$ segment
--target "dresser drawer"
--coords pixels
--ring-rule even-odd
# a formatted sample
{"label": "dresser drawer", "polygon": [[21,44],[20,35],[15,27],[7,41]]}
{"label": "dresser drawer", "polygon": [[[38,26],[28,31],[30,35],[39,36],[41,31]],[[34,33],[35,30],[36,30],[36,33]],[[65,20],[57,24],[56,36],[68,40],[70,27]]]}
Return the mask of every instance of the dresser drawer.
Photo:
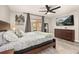
{"label": "dresser drawer", "polygon": [[75,36],[74,38],[75,35],[74,30],[62,29],[55,29],[55,37],[64,39],[70,41],[74,41],[75,39],[74,40]]}

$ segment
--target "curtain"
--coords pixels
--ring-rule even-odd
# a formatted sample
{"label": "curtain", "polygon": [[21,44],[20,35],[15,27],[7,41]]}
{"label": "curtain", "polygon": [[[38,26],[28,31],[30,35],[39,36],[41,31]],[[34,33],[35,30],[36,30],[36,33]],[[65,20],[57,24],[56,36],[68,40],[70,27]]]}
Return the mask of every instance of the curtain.
{"label": "curtain", "polygon": [[[31,24],[30,13],[27,13],[27,17],[25,29],[25,32],[31,32]],[[42,16],[42,22],[41,31],[44,32],[44,16]]]}
{"label": "curtain", "polygon": [[42,26],[41,31],[44,32],[44,16],[42,16]]}
{"label": "curtain", "polygon": [[30,13],[27,13],[27,18],[26,23],[25,32],[31,32],[31,24],[30,17]]}

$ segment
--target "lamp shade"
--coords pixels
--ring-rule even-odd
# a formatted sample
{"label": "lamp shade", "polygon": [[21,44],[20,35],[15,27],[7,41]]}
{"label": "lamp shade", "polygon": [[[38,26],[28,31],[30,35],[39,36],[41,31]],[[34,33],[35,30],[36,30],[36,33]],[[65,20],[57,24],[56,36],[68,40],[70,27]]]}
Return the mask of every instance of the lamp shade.
{"label": "lamp shade", "polygon": [[16,25],[15,24],[11,24],[11,29],[14,30],[16,29]]}

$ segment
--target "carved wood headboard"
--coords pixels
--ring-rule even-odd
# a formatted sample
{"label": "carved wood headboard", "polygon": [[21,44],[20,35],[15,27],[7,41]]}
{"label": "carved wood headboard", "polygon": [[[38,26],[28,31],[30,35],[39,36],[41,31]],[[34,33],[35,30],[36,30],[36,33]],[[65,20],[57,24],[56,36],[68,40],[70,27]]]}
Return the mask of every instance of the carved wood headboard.
{"label": "carved wood headboard", "polygon": [[10,24],[4,21],[1,21],[0,19],[0,32],[9,30],[10,28]]}

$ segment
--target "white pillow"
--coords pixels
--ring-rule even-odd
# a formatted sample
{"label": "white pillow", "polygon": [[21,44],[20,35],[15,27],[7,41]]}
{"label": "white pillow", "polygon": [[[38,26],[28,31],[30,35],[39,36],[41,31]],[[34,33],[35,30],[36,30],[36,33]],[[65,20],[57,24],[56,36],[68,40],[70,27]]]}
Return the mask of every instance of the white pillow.
{"label": "white pillow", "polygon": [[0,46],[4,44],[8,43],[3,37],[4,33],[5,32],[0,32]]}
{"label": "white pillow", "polygon": [[18,38],[15,34],[15,32],[11,31],[7,31],[6,33],[5,31],[4,37],[6,40],[11,42],[19,40],[18,39]]}

